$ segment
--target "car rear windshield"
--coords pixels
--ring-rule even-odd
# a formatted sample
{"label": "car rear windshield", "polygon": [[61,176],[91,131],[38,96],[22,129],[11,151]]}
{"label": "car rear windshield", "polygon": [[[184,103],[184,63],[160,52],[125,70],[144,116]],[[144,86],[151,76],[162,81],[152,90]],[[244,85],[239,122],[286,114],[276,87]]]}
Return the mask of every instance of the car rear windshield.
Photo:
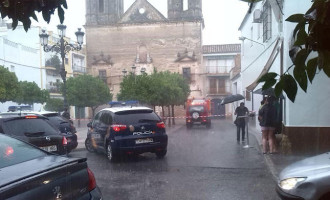
{"label": "car rear windshield", "polygon": [[31,119],[19,118],[13,120],[5,121],[3,127],[5,135],[6,134],[10,134],[20,136],[29,135],[33,136],[33,135],[37,136],[52,135],[58,135],[58,131],[46,121],[46,119],[37,118],[35,119]]}
{"label": "car rear windshield", "polygon": [[57,126],[57,127],[61,124],[69,123],[69,122],[65,120],[60,116],[56,115],[51,115],[53,116],[47,116],[51,123]]}
{"label": "car rear windshield", "polygon": [[20,163],[30,160],[34,159],[47,155],[46,153],[38,149],[23,142],[7,136],[0,134],[0,169],[6,167]]}
{"label": "car rear windshield", "polygon": [[190,112],[204,112],[204,107],[202,106],[191,106],[189,109]]}
{"label": "car rear windshield", "polygon": [[159,122],[160,120],[160,119],[157,114],[156,114],[151,110],[134,110],[130,111],[124,111],[116,113],[114,119],[115,123],[123,124],[127,125],[132,124],[142,123],[153,122]]}

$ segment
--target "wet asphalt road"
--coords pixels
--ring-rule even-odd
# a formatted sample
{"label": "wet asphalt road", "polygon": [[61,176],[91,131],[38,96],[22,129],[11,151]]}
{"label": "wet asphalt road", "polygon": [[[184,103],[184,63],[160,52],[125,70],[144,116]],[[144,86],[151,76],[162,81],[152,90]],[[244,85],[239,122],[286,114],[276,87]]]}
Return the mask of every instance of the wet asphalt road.
{"label": "wet asphalt road", "polygon": [[109,163],[104,154],[90,153],[84,150],[73,151],[69,156],[80,157],[87,157],[89,166],[95,174],[97,183],[101,190],[105,199],[125,200],[128,199],[159,199],[163,200],[182,199],[194,199],[203,200],[209,199],[232,200],[240,199],[255,200],[278,200],[275,190],[275,183],[265,164],[263,156],[257,148],[257,144],[254,137],[250,135],[250,145],[253,148],[243,149],[244,144],[237,144],[236,139],[236,128],[230,121],[224,120],[214,120],[211,129],[207,129],[202,126],[187,130],[185,126],[167,129],[169,138],[168,153],[164,159],[157,159],[154,154],[148,153],[137,156],[128,156],[115,163]]}

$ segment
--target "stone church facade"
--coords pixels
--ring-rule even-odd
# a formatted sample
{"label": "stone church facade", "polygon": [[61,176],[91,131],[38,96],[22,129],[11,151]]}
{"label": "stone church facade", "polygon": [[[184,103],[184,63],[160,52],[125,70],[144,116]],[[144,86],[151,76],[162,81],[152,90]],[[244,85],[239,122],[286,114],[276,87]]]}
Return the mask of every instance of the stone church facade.
{"label": "stone church facade", "polygon": [[86,22],[87,58],[87,66],[90,73],[94,76],[98,76],[107,83],[116,101],[116,96],[120,89],[120,85],[125,73],[133,72],[138,75],[143,71],[149,74],[155,70],[160,71],[165,71],[178,72],[190,81],[191,97],[203,97],[202,44],[202,30],[204,26],[202,12],[202,4],[201,0],[168,0],[168,16],[167,18],[162,14],[146,0],[136,0],[128,10],[124,13],[123,4],[123,0],[86,0]]}

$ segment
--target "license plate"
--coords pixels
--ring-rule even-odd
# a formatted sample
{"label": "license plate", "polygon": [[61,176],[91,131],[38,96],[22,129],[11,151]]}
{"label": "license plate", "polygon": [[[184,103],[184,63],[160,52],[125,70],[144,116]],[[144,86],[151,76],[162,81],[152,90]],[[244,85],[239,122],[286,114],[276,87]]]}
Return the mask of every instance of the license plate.
{"label": "license plate", "polygon": [[57,151],[57,146],[55,145],[50,146],[40,147],[42,149],[49,152],[56,151]]}
{"label": "license plate", "polygon": [[144,139],[138,139],[134,142],[137,144],[149,143],[153,142],[153,139],[151,138],[148,138]]}
{"label": "license plate", "polygon": [[101,138],[100,134],[92,134],[92,137],[96,139],[97,139]]}

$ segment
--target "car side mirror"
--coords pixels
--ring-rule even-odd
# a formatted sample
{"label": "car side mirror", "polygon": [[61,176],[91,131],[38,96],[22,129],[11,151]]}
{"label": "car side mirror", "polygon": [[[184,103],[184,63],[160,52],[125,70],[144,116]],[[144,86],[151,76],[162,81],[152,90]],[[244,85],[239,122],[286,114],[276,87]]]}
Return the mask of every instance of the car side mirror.
{"label": "car side mirror", "polygon": [[92,128],[92,122],[89,122],[87,125],[87,127]]}

